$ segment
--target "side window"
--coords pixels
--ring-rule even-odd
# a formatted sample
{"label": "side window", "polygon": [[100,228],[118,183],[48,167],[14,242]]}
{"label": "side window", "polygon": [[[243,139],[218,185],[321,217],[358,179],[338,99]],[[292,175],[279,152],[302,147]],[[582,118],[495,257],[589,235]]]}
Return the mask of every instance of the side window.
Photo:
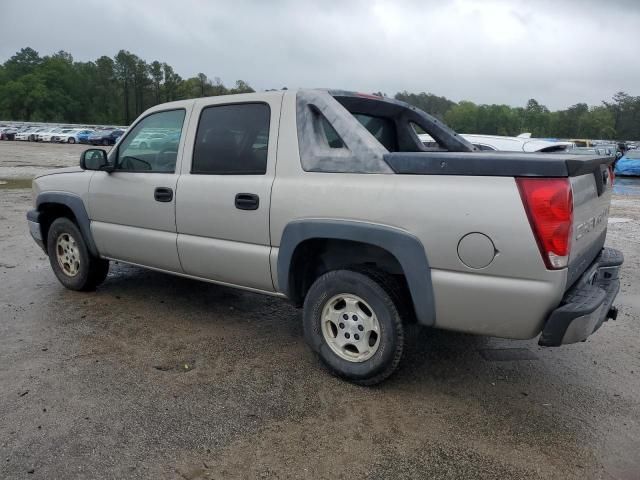
{"label": "side window", "polygon": [[394,122],[387,118],[363,114],[353,113],[354,117],[390,152],[398,151],[396,130]]}
{"label": "side window", "polygon": [[346,148],[346,146],[338,134],[333,127],[325,117],[321,115],[321,123],[322,127],[327,143],[329,147],[335,149]]}
{"label": "side window", "polygon": [[266,173],[269,134],[270,110],[268,104],[258,103],[241,104],[225,105],[208,107],[202,110],[196,135],[191,173],[195,174],[242,175],[258,175]]}
{"label": "side window", "polygon": [[185,109],[175,110],[155,113],[148,116],[138,123],[129,133],[119,146],[116,165],[116,170],[135,172],[173,173],[175,169],[177,154],[185,116]]}

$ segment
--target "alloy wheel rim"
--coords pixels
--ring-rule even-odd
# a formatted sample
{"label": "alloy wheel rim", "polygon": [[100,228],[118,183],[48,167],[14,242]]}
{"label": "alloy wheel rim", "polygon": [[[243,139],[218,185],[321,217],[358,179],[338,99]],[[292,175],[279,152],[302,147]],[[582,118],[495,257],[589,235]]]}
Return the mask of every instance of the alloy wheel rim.
{"label": "alloy wheel rim", "polygon": [[357,363],[368,360],[377,352],[380,342],[381,331],[380,324],[374,311],[369,304],[360,297],[349,293],[342,293],[334,296],[326,302],[322,310],[321,327],[324,339],[334,353],[344,360]]}
{"label": "alloy wheel rim", "polygon": [[71,277],[75,277],[78,273],[80,269],[80,264],[81,260],[80,255],[80,251],[76,241],[69,233],[63,233],[58,236],[56,243],[56,255],[58,264],[65,275]]}

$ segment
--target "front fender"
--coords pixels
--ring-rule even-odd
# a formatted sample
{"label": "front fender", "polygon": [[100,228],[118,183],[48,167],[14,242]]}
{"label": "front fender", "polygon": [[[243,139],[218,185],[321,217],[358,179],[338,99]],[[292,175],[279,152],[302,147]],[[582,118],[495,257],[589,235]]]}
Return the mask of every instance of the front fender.
{"label": "front fender", "polygon": [[98,251],[93,238],[90,227],[90,220],[82,198],[78,195],[67,192],[43,192],[38,195],[36,199],[36,208],[39,212],[44,204],[59,204],[68,207],[73,213],[86,244],[89,251],[93,256],[99,256]]}

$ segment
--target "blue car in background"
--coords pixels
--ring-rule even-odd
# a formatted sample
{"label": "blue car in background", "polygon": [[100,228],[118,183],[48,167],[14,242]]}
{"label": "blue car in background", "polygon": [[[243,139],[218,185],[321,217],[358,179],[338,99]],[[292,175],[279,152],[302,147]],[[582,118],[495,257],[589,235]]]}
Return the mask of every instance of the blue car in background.
{"label": "blue car in background", "polygon": [[88,144],[89,142],[89,136],[94,134],[97,133],[93,130],[87,130],[86,132],[82,132],[77,134],[77,139],[79,143],[84,144]]}
{"label": "blue car in background", "polygon": [[615,175],[624,176],[640,176],[640,150],[630,150],[616,162],[615,170],[614,171]]}
{"label": "blue car in background", "polygon": [[123,134],[125,130],[119,129],[111,129],[107,130],[101,130],[97,131],[93,134],[88,137],[88,142],[94,145],[114,145],[117,141]]}

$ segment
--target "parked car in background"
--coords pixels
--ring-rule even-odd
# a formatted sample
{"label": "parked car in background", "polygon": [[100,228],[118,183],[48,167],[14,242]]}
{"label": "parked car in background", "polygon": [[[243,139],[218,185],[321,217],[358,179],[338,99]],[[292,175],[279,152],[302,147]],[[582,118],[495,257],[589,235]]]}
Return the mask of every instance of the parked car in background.
{"label": "parked car in background", "polygon": [[74,131],[74,129],[69,128],[65,128],[51,136],[50,141],[50,142],[55,143],[56,143],[60,142],[60,138],[66,137],[66,136]]}
{"label": "parked car in background", "polygon": [[33,142],[37,141],[37,136],[41,133],[47,131],[47,127],[41,127],[34,129],[29,135],[27,140]]}
{"label": "parked car in background", "polygon": [[17,133],[15,139],[19,141],[29,141],[32,136],[40,129],[36,127],[32,127],[20,131]]}
{"label": "parked car in background", "polygon": [[[571,142],[563,141],[555,141],[543,139],[531,138],[526,134],[516,137],[490,135],[468,134],[460,134],[464,139],[471,143],[477,148],[482,151],[497,151],[526,152],[531,153],[536,152],[545,153],[566,151],[574,146]],[[434,139],[424,133],[418,136],[427,147],[437,145]]]}
{"label": "parked car in background", "polygon": [[175,147],[176,149],[180,139],[180,131],[167,133],[164,137],[156,139],[152,139],[149,148],[159,150]]}
{"label": "parked car in background", "polygon": [[573,143],[576,147],[586,148],[594,146],[594,142],[592,140],[588,139],[569,139],[568,141]]}
{"label": "parked car in background", "polygon": [[5,127],[2,129],[0,129],[0,140],[15,140],[15,137],[18,131],[15,127]]}
{"label": "parked car in background", "polygon": [[627,151],[616,163],[615,168],[615,175],[624,176],[640,176],[640,150],[635,149]]}
{"label": "parked car in background", "polygon": [[62,132],[63,128],[61,127],[53,127],[55,128],[50,128],[44,131],[37,134],[37,141],[46,142],[50,142],[52,137],[57,134]]}
{"label": "parked car in background", "polygon": [[84,144],[88,144],[89,142],[89,136],[93,135],[96,131],[94,130],[89,129],[87,130],[82,130],[82,132],[78,133],[77,138],[78,143]]}
{"label": "parked car in background", "polygon": [[79,143],[79,138],[77,137],[81,134],[85,134],[87,135],[94,132],[92,130],[84,129],[73,129],[69,130],[64,130],[59,134],[55,135],[52,139],[52,141],[62,143],[68,143],[72,144]]}
{"label": "parked car in background", "polygon": [[119,129],[115,129],[113,130],[100,130],[89,136],[88,140],[90,144],[95,145],[114,145],[117,141],[123,134],[125,130]]}
{"label": "parked car in background", "polygon": [[595,147],[601,154],[609,156],[613,156],[615,157],[618,152],[618,147],[614,144],[600,144]]}
{"label": "parked car in background", "polygon": [[605,148],[595,147],[575,147],[565,152],[570,154],[579,155],[588,155],[611,156],[615,156],[615,153],[607,153],[611,151]]}
{"label": "parked car in background", "polygon": [[133,140],[130,146],[132,148],[136,148],[145,150],[149,148],[152,142],[165,139],[167,135],[164,133],[155,133],[151,132],[141,135],[140,135]]}

